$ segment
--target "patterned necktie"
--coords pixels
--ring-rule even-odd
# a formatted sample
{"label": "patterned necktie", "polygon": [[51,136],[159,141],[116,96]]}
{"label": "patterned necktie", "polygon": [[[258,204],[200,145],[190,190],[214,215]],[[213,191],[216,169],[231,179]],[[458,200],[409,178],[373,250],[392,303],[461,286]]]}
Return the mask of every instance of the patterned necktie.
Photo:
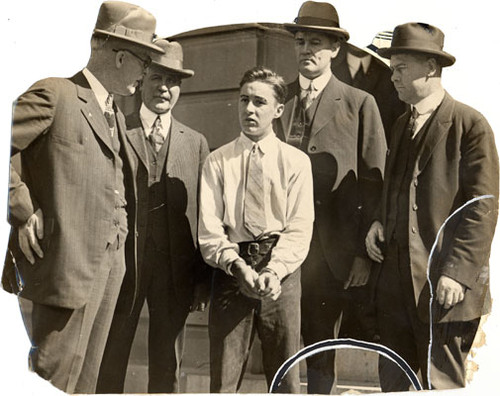
{"label": "patterned necktie", "polygon": [[416,126],[416,121],[419,115],[417,110],[415,106],[412,106],[411,115],[408,122],[407,131],[408,135],[410,139],[413,139],[415,135],[417,124]]}
{"label": "patterned necktie", "polygon": [[266,222],[264,202],[264,179],[261,152],[258,143],[254,143],[249,156],[246,185],[244,207],[244,224],[248,231],[257,239],[266,230]]}
{"label": "patterned necktie", "polygon": [[116,122],[115,114],[113,106],[113,94],[109,94],[105,102],[105,108],[104,115],[108,124],[111,136],[113,136],[115,128]]}
{"label": "patterned necktie", "polygon": [[314,94],[315,88],[312,81],[310,81],[310,85],[309,85],[308,89],[304,90],[304,94],[301,100],[303,108],[308,109],[312,103],[314,99]]}
{"label": "patterned necktie", "polygon": [[151,132],[149,136],[149,140],[154,150],[158,153],[161,148],[163,144],[165,139],[163,135],[161,134],[160,130],[162,129],[162,125],[160,116],[158,115],[153,124]]}

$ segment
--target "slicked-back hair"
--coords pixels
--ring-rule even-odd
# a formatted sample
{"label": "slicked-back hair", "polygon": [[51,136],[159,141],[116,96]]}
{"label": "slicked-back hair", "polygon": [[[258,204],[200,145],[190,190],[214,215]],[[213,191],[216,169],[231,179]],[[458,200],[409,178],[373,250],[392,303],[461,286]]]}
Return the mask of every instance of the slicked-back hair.
{"label": "slicked-back hair", "polygon": [[283,78],[275,72],[265,67],[261,66],[257,66],[245,72],[239,84],[240,90],[245,84],[257,81],[265,83],[271,86],[274,92],[274,96],[279,104],[284,104],[286,99],[287,91],[286,85]]}

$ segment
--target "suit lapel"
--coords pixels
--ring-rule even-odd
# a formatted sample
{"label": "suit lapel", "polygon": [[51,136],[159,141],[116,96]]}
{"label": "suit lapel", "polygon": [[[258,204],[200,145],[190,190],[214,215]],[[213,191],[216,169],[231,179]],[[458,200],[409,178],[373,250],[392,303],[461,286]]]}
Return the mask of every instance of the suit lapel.
{"label": "suit lapel", "polygon": [[73,77],[73,81],[76,83],[77,95],[83,103],[81,110],[83,115],[87,120],[93,131],[104,144],[112,151],[112,147],[109,132],[109,126],[99,105],[95,96],[82,72]]}
{"label": "suit lapel", "polygon": [[127,118],[128,126],[129,126],[126,132],[127,138],[138,157],[147,170],[148,168],[148,163],[146,142],[143,127],[139,116],[137,112],[135,112]]}
{"label": "suit lapel", "polygon": [[172,120],[170,134],[170,140],[168,149],[168,153],[166,163],[166,170],[167,174],[176,174],[175,170],[178,163],[182,158],[183,152],[182,147],[186,144],[185,139],[184,131],[183,131],[179,122],[172,117]]}
{"label": "suit lapel", "polygon": [[418,160],[416,166],[418,167],[417,171],[419,175],[426,165],[439,142],[446,136],[452,122],[452,117],[454,106],[454,100],[446,93],[444,98],[441,104],[436,111],[436,114],[432,118],[428,126],[428,130],[423,142],[422,141],[422,146],[417,156]]}
{"label": "suit lapel", "polygon": [[338,105],[340,104],[341,98],[340,92],[338,88],[338,83],[339,81],[333,74],[323,91],[316,111],[311,129],[311,138],[317,134],[330,120],[336,113]]}

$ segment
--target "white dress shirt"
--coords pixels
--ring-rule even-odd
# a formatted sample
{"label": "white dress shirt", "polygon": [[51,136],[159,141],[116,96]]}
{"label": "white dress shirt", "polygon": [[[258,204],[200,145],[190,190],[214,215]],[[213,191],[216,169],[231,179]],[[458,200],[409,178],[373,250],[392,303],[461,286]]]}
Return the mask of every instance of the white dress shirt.
{"label": "white dress shirt", "polygon": [[441,103],[445,96],[445,92],[443,88],[441,88],[425,98],[416,104],[411,106],[411,109],[416,108],[418,115],[415,121],[415,131],[412,138],[414,138],[428,119]]}
{"label": "white dress shirt", "polygon": [[318,97],[328,83],[332,75],[331,69],[327,69],[325,73],[312,80],[305,77],[301,74],[299,74],[299,84],[301,88],[302,92],[308,91],[312,81],[313,86],[312,99],[314,99]]}
{"label": "white dress shirt", "polygon": [[349,70],[351,76],[353,79],[360,68],[361,67],[362,68],[364,73],[366,74],[370,65],[371,60],[371,56],[367,54],[366,56],[360,57],[354,55],[349,52],[347,52],[347,56],[346,57]]}
{"label": "white dress shirt", "polygon": [[96,77],[91,73],[89,69],[85,68],[81,71],[89,83],[91,89],[95,95],[98,103],[103,113],[105,112],[106,108],[106,101],[109,95],[109,93],[106,89]]}
{"label": "white dress shirt", "polygon": [[162,114],[158,114],[152,111],[146,107],[143,102],[141,106],[139,114],[140,114],[140,118],[145,134],[147,140],[152,131],[153,125],[157,117],[160,116],[161,124],[161,128],[158,130],[165,140],[167,138],[171,123],[171,111]]}
{"label": "white dress shirt", "polygon": [[[307,155],[299,150],[279,140],[272,132],[258,143],[263,154],[262,159],[264,176],[265,210],[267,225],[264,235],[280,235],[279,239],[272,252],[270,261],[267,267],[272,270],[282,279],[296,270],[306,258],[309,248],[314,218],[312,173],[310,161]],[[241,133],[238,138],[214,151],[207,158],[203,168],[200,191],[199,241],[201,252],[206,262],[216,268],[221,268],[229,274],[228,268],[239,256],[238,242],[252,241],[254,238],[244,226],[244,212],[245,186],[249,155],[254,142]]]}

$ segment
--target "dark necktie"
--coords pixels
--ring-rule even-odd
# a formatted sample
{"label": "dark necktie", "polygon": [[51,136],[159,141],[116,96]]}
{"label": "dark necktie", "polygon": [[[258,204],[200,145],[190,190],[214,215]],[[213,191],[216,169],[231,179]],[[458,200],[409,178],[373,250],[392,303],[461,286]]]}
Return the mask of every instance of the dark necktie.
{"label": "dark necktie", "polygon": [[165,139],[163,135],[161,133],[162,125],[160,116],[158,115],[153,124],[153,126],[151,132],[149,136],[149,140],[155,152],[159,152],[163,144]]}
{"label": "dark necktie", "polygon": [[411,112],[407,127],[407,132],[410,139],[413,139],[415,134],[417,125],[416,126],[416,121],[419,115],[417,110],[415,106],[413,106]]}
{"label": "dark necktie", "polygon": [[248,231],[257,239],[266,230],[266,222],[264,200],[264,179],[261,152],[258,143],[254,143],[249,156],[245,194],[244,207],[244,224]]}
{"label": "dark necktie", "polygon": [[105,108],[104,115],[108,124],[111,136],[113,136],[115,128],[116,122],[115,114],[113,106],[113,94],[109,94],[105,102]]}
{"label": "dark necktie", "polygon": [[365,78],[365,73],[363,67],[363,66],[360,62],[359,68],[354,77],[352,85],[355,87],[359,88],[364,86]]}
{"label": "dark necktie", "polygon": [[301,100],[302,105],[305,111],[309,108],[312,103],[314,99],[314,94],[315,88],[312,81],[311,81],[309,86],[308,88],[304,90],[303,96]]}

